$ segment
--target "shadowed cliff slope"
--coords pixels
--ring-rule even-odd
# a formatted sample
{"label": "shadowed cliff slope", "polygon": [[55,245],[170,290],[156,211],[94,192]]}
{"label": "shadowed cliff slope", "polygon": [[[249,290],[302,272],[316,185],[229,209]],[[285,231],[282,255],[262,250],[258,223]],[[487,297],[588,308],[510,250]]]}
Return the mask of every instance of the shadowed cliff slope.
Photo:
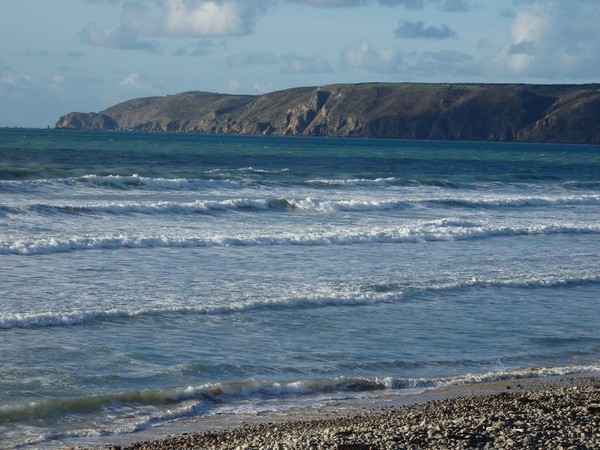
{"label": "shadowed cliff slope", "polygon": [[380,137],[388,138],[590,143],[600,144],[600,85],[447,84],[367,83],[294,88],[256,96],[190,92],[163,97],[152,97],[129,100],[96,113],[70,113],[59,118],[56,128],[161,131],[250,134]]}

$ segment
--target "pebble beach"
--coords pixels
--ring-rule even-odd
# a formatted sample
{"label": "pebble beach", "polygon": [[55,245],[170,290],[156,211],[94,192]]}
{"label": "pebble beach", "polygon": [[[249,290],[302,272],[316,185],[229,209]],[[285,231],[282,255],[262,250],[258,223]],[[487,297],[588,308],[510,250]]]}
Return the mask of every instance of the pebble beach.
{"label": "pebble beach", "polygon": [[303,420],[296,415],[281,417],[267,416],[210,430],[210,424],[198,425],[200,431],[188,432],[143,442],[101,446],[94,449],[113,450],[220,449],[336,449],[340,450],[395,449],[506,449],[515,448],[548,449],[600,449],[600,377],[568,377],[548,380],[530,379],[488,383],[458,387],[441,392],[426,393],[415,399],[416,403],[404,405],[380,405],[375,408],[355,407],[316,411]]}

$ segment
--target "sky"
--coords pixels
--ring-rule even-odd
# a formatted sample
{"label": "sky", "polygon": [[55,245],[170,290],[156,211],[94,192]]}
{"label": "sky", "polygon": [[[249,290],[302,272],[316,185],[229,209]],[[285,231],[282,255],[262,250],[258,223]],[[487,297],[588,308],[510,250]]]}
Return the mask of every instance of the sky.
{"label": "sky", "polygon": [[191,90],[237,94],[259,94],[293,87],[362,82],[527,83],[553,84],[598,82],[600,78],[600,0],[0,0],[0,126],[40,127],[53,126],[60,115],[73,111],[96,112],[131,98],[168,95]]}

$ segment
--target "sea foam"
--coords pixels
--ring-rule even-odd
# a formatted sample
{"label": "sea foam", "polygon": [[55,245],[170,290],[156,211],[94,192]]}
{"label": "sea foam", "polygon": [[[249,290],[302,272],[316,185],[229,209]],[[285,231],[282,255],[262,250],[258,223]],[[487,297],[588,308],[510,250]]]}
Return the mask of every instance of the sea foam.
{"label": "sea foam", "polygon": [[244,246],[281,246],[296,245],[309,246],[408,243],[434,241],[453,241],[525,235],[582,234],[600,234],[600,225],[556,224],[540,224],[516,226],[479,223],[467,220],[448,218],[416,223],[414,226],[380,227],[369,229],[310,230],[296,233],[285,233],[263,234],[257,233],[202,236],[186,235],[178,236],[160,235],[124,234],[96,236],[50,237],[31,237],[14,241],[0,241],[0,254],[30,255],[69,252],[85,250],[118,250],[132,248],[187,248],[225,246],[231,247]]}
{"label": "sea foam", "polygon": [[457,208],[484,209],[533,207],[553,207],[600,204],[600,195],[525,196],[489,196],[455,197],[454,196],[409,198],[397,199],[393,198],[373,199],[364,198],[325,200],[313,197],[294,198],[289,197],[254,198],[246,197],[232,198],[224,200],[201,199],[185,202],[168,200],[155,202],[132,201],[93,203],[89,202],[73,203],[58,202],[54,203],[10,204],[0,204],[0,215],[33,214],[44,215],[71,214],[91,215],[162,214],[179,215],[203,213],[252,212],[269,211],[273,212],[286,211],[299,211],[329,213],[334,212],[361,212],[395,210],[424,207],[440,207],[448,210]]}
{"label": "sea foam", "polygon": [[221,316],[233,314],[266,311],[273,312],[277,311],[310,309],[332,307],[356,307],[409,301],[417,295],[421,299],[426,292],[433,292],[437,295],[444,291],[449,292],[465,289],[487,289],[491,287],[501,287],[518,289],[547,288],[562,286],[595,285],[600,284],[600,275],[592,268],[571,274],[524,273],[520,274],[498,274],[494,277],[467,277],[452,281],[441,280],[423,285],[419,282],[409,283],[388,283],[383,286],[377,284],[366,286],[346,286],[342,289],[333,287],[317,289],[311,286],[297,288],[284,294],[280,293],[273,297],[265,297],[242,299],[235,302],[226,302],[217,299],[210,303],[198,303],[193,298],[189,300],[181,299],[168,302],[162,299],[160,304],[140,305],[134,302],[118,308],[99,309],[95,306],[70,310],[11,313],[0,313],[0,329],[65,327],[114,321],[128,321],[142,318],[159,321],[165,317],[211,316]]}

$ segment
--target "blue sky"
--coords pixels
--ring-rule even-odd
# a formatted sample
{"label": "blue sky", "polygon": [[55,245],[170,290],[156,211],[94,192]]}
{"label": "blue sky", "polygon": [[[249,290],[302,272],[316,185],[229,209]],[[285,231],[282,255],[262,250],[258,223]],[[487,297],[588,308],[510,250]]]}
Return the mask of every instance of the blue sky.
{"label": "blue sky", "polygon": [[71,111],[98,111],[129,98],[171,94],[191,90],[227,93],[257,94],[292,87],[373,81],[398,82],[455,82],[584,83],[600,81],[600,0],[100,0],[0,0],[0,126],[52,127],[59,116]]}

